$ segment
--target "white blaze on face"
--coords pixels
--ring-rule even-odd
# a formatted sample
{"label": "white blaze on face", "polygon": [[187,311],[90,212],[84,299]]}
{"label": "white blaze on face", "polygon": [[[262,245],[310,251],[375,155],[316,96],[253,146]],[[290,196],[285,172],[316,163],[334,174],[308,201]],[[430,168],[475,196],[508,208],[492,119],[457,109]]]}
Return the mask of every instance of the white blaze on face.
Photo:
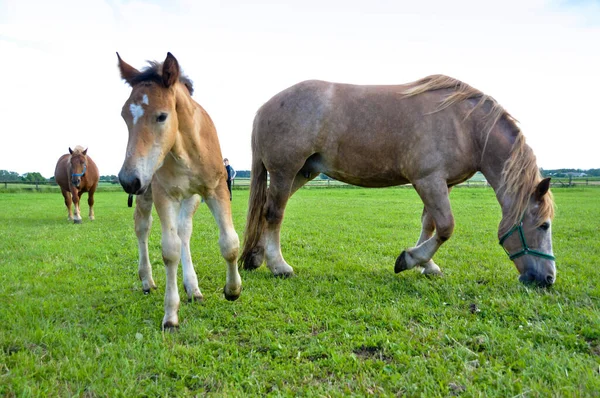
{"label": "white blaze on face", "polygon": [[[142,107],[142,105],[135,103],[131,103],[129,108],[133,118],[133,122],[134,126],[137,123],[138,119],[144,115],[144,111]],[[148,96],[144,93],[142,100],[142,104],[148,105],[149,103]]]}

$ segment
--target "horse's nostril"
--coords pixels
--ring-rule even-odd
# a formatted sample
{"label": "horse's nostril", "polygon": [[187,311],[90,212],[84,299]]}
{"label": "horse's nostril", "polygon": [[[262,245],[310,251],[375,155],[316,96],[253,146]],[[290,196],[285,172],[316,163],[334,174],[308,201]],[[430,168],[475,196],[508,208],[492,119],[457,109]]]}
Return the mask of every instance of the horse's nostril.
{"label": "horse's nostril", "polygon": [[141,186],[141,182],[139,178],[135,178],[132,183],[132,191],[133,193],[137,193],[140,190]]}
{"label": "horse's nostril", "polygon": [[554,282],[554,276],[552,275],[547,275],[546,278],[546,282],[548,285],[552,285]]}

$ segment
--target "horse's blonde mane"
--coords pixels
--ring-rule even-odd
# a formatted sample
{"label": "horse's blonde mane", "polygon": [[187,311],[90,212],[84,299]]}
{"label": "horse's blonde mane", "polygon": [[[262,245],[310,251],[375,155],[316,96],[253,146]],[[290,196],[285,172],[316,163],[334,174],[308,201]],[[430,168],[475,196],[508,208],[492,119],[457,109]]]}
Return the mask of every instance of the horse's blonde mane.
{"label": "horse's blonde mane", "polygon": [[[524,136],[516,124],[516,120],[493,98],[459,80],[443,75],[432,75],[424,78],[414,83],[414,86],[402,92],[408,97],[436,90],[448,89],[454,91],[438,104],[438,108],[431,113],[439,112],[459,102],[470,99],[479,98],[477,104],[466,114],[465,119],[469,117],[475,110],[487,102],[491,103],[491,110],[487,113],[484,131],[485,141],[482,152],[482,159],[485,151],[490,133],[499,120],[503,117],[518,133],[509,157],[504,164],[501,177],[501,188],[514,199],[512,205],[503,218],[501,230],[505,230],[518,223],[521,217],[527,208],[531,197],[542,178],[538,169],[535,156],[530,147],[526,144]],[[548,192],[543,197],[533,216],[536,223],[540,223],[545,219],[554,217],[554,203],[552,193]]]}
{"label": "horse's blonde mane", "polygon": [[482,159],[488,142],[489,134],[498,121],[505,115],[510,119],[515,120],[494,98],[486,94],[459,80],[443,75],[432,75],[419,80],[415,82],[415,86],[402,92],[408,97],[413,96],[427,92],[445,89],[450,89],[454,91],[444,99],[432,113],[440,112],[454,104],[461,102],[465,100],[479,98],[478,102],[464,117],[465,120],[477,109],[482,106],[488,101],[492,106],[486,117],[486,123],[483,129],[485,138],[482,154]]}
{"label": "horse's blonde mane", "polygon": [[72,156],[81,155],[85,149],[85,148],[79,145],[77,145],[72,151],[71,157]]}
{"label": "horse's blonde mane", "polygon": [[[512,225],[516,225],[528,207],[531,196],[534,192],[542,178],[537,165],[536,158],[532,150],[527,144],[523,134],[520,131],[513,145],[510,156],[506,161],[502,169],[501,187],[504,191],[504,195],[510,195],[514,201],[503,218],[500,230],[508,230]],[[545,219],[554,217],[554,202],[552,193],[549,190],[541,199],[537,206],[532,214],[535,224],[541,224]]]}

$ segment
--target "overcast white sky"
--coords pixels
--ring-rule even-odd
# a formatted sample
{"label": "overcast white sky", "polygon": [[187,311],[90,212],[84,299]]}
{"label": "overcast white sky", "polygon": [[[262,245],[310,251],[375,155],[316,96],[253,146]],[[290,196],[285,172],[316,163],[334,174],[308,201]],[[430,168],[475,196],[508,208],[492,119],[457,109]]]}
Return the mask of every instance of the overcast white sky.
{"label": "overcast white sky", "polygon": [[0,0],[0,169],[22,173],[38,171],[51,178],[58,157],[76,145],[87,146],[102,175],[117,174],[123,161],[128,132],[119,112],[131,89],[119,79],[116,51],[130,64],[141,69],[147,60],[163,60],[170,50],[195,85],[195,99],[209,112],[217,127],[223,153],[237,170],[250,169],[250,136],[253,117],[257,109],[275,93],[306,78],[360,84],[399,84],[438,72],[456,77],[495,97],[518,121],[542,168],[600,168],[599,144],[600,82],[600,1],[505,0],[501,1],[421,0],[331,0],[267,1],[237,0],[226,1],[162,0],[141,1],[113,0]]}

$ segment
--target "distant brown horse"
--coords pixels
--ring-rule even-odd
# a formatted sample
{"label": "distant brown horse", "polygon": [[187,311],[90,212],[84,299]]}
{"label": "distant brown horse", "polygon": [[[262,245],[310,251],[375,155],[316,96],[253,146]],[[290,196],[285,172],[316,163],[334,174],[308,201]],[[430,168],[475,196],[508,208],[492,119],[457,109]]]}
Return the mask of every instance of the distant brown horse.
{"label": "distant brown horse", "polygon": [[177,270],[180,259],[182,263],[184,288],[190,300],[203,300],[191,257],[190,246],[193,216],[200,203],[200,195],[204,198],[218,225],[220,233],[219,242],[221,253],[227,263],[227,279],[224,291],[225,297],[230,300],[236,300],[241,292],[241,280],[237,267],[239,240],[233,226],[226,175],[216,130],[211,119],[204,109],[192,99],[193,86],[190,80],[181,74],[177,60],[169,52],[163,64],[151,63],[149,68],[139,71],[126,63],[119,57],[119,67],[122,78],[133,88],[130,96],[123,106],[121,114],[128,127],[129,135],[125,159],[119,174],[119,180],[126,192],[137,195],[135,215],[135,227],[140,254],[138,273],[145,293],[156,287],[152,277],[152,271],[148,253],[148,237],[152,220],[151,215],[153,200],[160,219],[162,228],[162,254],[166,269],[165,313],[162,323],[163,328],[173,328],[178,326],[179,294],[177,284]]}
{"label": "distant brown horse", "polygon": [[[54,175],[56,183],[60,186],[68,212],[68,221],[72,220],[77,224],[82,222],[79,205],[82,194],[88,192],[88,196],[89,214],[90,220],[95,220],[93,208],[94,202],[94,194],[99,182],[99,172],[97,167],[93,160],[87,154],[87,150],[80,146],[76,146],[74,150],[69,147],[69,154],[62,155],[59,159],[56,166]],[[75,209],[73,214],[71,207],[72,202]]]}
{"label": "distant brown horse", "polygon": [[[411,183],[424,203],[421,234],[415,246],[402,251],[395,263],[395,272],[420,266],[425,274],[440,274],[440,268],[431,260],[438,248],[453,234],[454,222],[449,200],[449,190],[481,170],[494,190],[502,209],[502,219],[498,232],[499,239],[518,269],[521,281],[549,285],[555,282],[555,262],[552,252],[551,225],[554,209],[548,179],[541,179],[534,154],[511,116],[492,98],[462,82],[437,74],[407,85],[389,86],[360,86],[319,81],[306,81],[291,87],[273,97],[258,110],[253,126],[251,188],[244,246],[240,259],[246,269],[258,268],[266,257],[267,267],[276,275],[290,275],[294,271],[283,258],[280,245],[280,230],[286,204],[291,195],[307,182],[322,173],[341,181],[365,187],[384,187]],[[271,177],[267,188],[267,171]]]}

